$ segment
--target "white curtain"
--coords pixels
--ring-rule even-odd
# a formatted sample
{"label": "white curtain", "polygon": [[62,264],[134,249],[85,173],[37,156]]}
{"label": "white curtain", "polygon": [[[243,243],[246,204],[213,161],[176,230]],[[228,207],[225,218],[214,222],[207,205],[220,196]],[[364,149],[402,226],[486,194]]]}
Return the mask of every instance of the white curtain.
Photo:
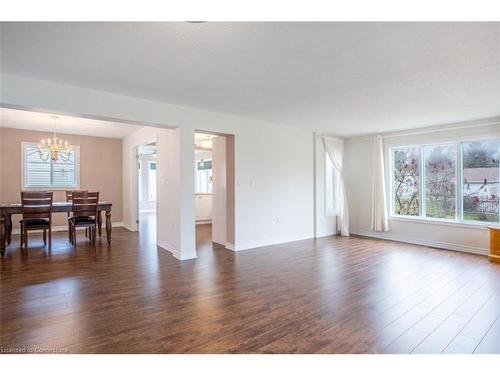
{"label": "white curtain", "polygon": [[330,137],[322,137],[325,149],[328,154],[338,178],[337,201],[338,210],[337,225],[337,231],[340,231],[342,236],[349,236],[349,219],[348,204],[345,187],[343,173],[342,169],[343,165],[343,155],[344,141],[341,139]]}
{"label": "white curtain", "polygon": [[372,196],[372,231],[381,232],[389,231],[387,201],[385,180],[385,176],[383,140],[382,136],[378,135],[374,137],[373,150],[373,159]]}

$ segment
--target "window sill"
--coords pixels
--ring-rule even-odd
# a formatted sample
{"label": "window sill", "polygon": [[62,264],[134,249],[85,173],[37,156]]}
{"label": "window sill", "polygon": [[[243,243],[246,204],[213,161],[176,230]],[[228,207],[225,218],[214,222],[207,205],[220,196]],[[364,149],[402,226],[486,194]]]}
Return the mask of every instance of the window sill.
{"label": "window sill", "polygon": [[413,223],[426,224],[438,225],[449,226],[459,228],[463,228],[479,230],[488,230],[488,227],[500,227],[499,223],[484,223],[462,222],[436,219],[415,217],[394,216],[390,216],[388,220],[392,221],[409,222]]}

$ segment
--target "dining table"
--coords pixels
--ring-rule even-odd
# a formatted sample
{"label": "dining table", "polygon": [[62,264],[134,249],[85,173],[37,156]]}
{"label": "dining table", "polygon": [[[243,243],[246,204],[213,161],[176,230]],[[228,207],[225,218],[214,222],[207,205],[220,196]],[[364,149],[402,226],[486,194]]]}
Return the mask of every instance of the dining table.
{"label": "dining table", "polygon": [[[21,203],[0,203],[0,252],[1,256],[4,256],[7,246],[11,243],[12,229],[12,215],[22,215],[22,207]],[[105,211],[105,224],[107,243],[111,244],[111,232],[112,228],[111,219],[111,212],[112,204],[108,202],[100,201],[97,208],[98,209],[97,222],[99,236],[101,236],[102,228],[102,216],[101,212]],[[61,202],[52,202],[52,213],[70,213],[72,210],[72,201],[65,201]]]}

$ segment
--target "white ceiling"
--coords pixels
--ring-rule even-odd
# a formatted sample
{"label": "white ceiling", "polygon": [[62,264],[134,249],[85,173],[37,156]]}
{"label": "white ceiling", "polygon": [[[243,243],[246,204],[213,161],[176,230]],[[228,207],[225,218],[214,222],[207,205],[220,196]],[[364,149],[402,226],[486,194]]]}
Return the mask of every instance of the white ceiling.
{"label": "white ceiling", "polygon": [[10,73],[206,109],[346,136],[383,131],[399,130],[500,115],[500,23],[213,23],[45,23],[2,23],[2,70]]}
{"label": "white ceiling", "polygon": [[[92,136],[112,138],[122,138],[134,131],[140,128],[140,125],[134,125],[90,119],[68,116],[62,116],[58,115],[57,124],[57,132],[63,134],[70,134]],[[52,132],[54,129],[54,121],[51,114],[47,113],[34,112],[7,108],[0,108],[0,127],[39,131],[46,132]]]}

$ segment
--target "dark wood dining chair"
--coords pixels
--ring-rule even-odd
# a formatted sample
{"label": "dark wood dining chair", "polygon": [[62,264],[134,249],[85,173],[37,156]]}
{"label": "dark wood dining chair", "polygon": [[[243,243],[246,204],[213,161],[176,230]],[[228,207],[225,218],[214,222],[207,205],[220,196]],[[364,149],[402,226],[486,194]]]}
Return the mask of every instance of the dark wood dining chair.
{"label": "dark wood dining chair", "polygon": [[[72,202],[73,192],[76,191],[82,191],[86,192],[86,190],[66,190],[66,202]],[[72,242],[72,238],[71,225],[69,220],[71,217],[71,212],[68,212],[68,238],[71,244]],[[85,228],[85,236],[87,239],[88,235],[88,230],[89,229]]]}
{"label": "dark wood dining chair", "polygon": [[47,245],[47,230],[48,232],[48,243],[49,251],[51,248],[52,210],[53,192],[39,191],[27,191],[21,192],[22,214],[22,220],[20,221],[21,231],[20,241],[21,243],[21,248],[28,248],[28,231],[33,230],[42,230],[44,244]]}
{"label": "dark wood dining chair", "polygon": [[73,191],[72,198],[72,215],[69,220],[71,236],[71,243],[76,247],[76,229],[79,227],[85,227],[88,231],[88,235],[91,242],[95,244],[96,234],[97,234],[98,214],[99,192]]}

